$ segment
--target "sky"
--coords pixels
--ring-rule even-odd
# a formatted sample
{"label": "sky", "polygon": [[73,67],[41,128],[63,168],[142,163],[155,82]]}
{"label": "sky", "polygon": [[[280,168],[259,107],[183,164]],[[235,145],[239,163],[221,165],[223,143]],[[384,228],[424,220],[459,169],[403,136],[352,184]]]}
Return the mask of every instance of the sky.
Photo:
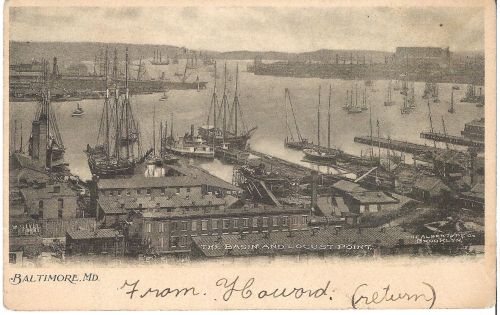
{"label": "sky", "polygon": [[183,46],[192,49],[223,51],[245,50],[295,52],[312,51],[320,49],[362,49],[392,51],[399,46],[432,46],[449,47],[453,51],[484,50],[484,13],[481,8],[396,8],[378,7],[374,8],[358,7],[331,8],[221,7],[124,7],[120,8],[88,7],[11,7],[9,12],[10,22],[10,39],[18,41],[49,41],[100,42]]}

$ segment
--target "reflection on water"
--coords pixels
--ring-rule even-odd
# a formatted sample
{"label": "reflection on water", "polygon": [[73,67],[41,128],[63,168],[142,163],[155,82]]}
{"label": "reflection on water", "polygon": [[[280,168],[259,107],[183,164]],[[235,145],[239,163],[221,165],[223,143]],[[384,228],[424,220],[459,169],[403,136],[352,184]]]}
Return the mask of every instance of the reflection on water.
{"label": "reflection on water", "polygon": [[[250,143],[253,149],[309,167],[309,163],[303,162],[303,153],[283,147],[283,139],[287,136],[285,123],[284,104],[284,89],[289,88],[298,123],[303,137],[316,140],[317,120],[318,87],[321,83],[323,92],[332,84],[332,116],[331,143],[349,153],[359,155],[364,146],[353,142],[354,136],[369,134],[370,128],[368,111],[358,114],[348,114],[342,108],[345,102],[345,91],[351,88],[356,81],[310,78],[291,78],[267,76],[256,76],[252,73],[240,72],[240,101],[247,128],[259,126]],[[167,102],[159,102],[162,93],[133,96],[132,101],[142,134],[143,148],[152,146],[153,109],[156,105],[156,127],[160,120],[170,123],[170,113],[174,112],[174,135],[180,136],[189,130],[190,124],[197,126],[205,123],[210,104],[213,82],[207,68],[199,70],[201,79],[210,79],[207,90],[170,91]],[[390,107],[383,106],[387,89],[388,81],[374,81],[374,88],[368,88],[368,105],[372,105],[373,132],[376,136],[376,119],[380,121],[380,136],[433,145],[429,140],[420,139],[419,134],[422,130],[430,130],[427,101],[422,99],[424,82],[415,82],[416,108],[410,115],[402,116],[399,111],[404,98],[397,91],[393,91],[393,99],[397,104]],[[79,102],[86,114],[82,117],[70,117],[76,106],[76,102],[54,103],[52,105],[57,117],[63,140],[66,147],[66,160],[75,174],[85,179],[89,179],[90,175],[84,151],[87,143],[94,144],[97,136],[99,120],[102,109],[103,100],[84,100]],[[466,122],[484,116],[484,109],[471,104],[456,102],[465,95],[466,85],[460,85],[460,90],[454,92],[456,114],[448,114],[452,84],[439,84],[441,103],[431,103],[435,131],[443,131],[441,117],[445,120],[447,134],[459,135]],[[32,102],[10,104],[10,120],[17,120],[19,137],[19,128],[21,121],[23,128],[22,132],[26,151],[31,125],[37,105]],[[232,167],[218,161],[210,162],[196,162],[196,164],[228,181],[232,180]],[[321,112],[321,143],[326,145],[327,106],[328,102],[327,93],[323,93]],[[244,69],[246,61],[228,61],[228,72],[234,71],[237,63]],[[157,69],[151,65],[148,69],[153,77],[158,76],[166,65]],[[364,87],[364,81],[357,81],[361,96]],[[228,83],[228,90],[234,91],[234,80]],[[336,172],[322,167],[321,172]],[[218,88],[222,89],[222,84],[218,84]]]}

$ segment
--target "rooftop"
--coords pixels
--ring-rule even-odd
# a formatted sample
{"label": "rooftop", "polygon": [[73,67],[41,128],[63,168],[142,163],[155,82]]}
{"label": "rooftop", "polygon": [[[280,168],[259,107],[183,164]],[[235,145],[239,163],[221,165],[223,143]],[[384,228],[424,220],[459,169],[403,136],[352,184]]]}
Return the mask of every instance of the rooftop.
{"label": "rooftop", "polygon": [[21,191],[22,194],[26,200],[35,199],[49,199],[57,197],[75,197],[79,194],[76,191],[72,190],[68,184],[59,182],[58,183],[47,185],[44,187],[38,188],[30,187],[22,188]]}
{"label": "rooftop", "polygon": [[367,192],[351,193],[351,196],[362,204],[380,204],[399,203],[399,200],[388,195],[381,191],[365,191]]}
{"label": "rooftop", "polygon": [[91,239],[110,238],[114,238],[121,235],[120,234],[118,230],[113,229],[97,229],[93,231],[89,230],[71,230],[67,232],[67,235],[71,238],[75,240]]}
{"label": "rooftop", "polygon": [[240,217],[262,215],[281,215],[285,214],[308,215],[311,211],[305,208],[291,207],[287,207],[283,208],[279,207],[257,206],[259,207],[248,207],[232,209],[229,209],[225,207],[221,209],[205,210],[200,208],[188,210],[177,209],[173,211],[157,210],[150,210],[144,211],[138,214],[144,218],[191,218],[200,217],[204,218],[221,217],[231,217],[236,216]]}
{"label": "rooftop", "polygon": [[341,180],[332,185],[333,188],[346,192],[354,193],[355,192],[362,192],[367,191],[366,189],[362,187],[358,184],[353,182],[344,180]]}
{"label": "rooftop", "polygon": [[150,177],[146,177],[142,175],[137,175],[129,178],[109,179],[100,179],[97,185],[99,189],[125,189],[148,188],[177,187],[189,187],[202,186],[203,182],[199,179],[188,176]]}
{"label": "rooftop", "polygon": [[436,177],[427,176],[423,176],[418,179],[417,180],[414,185],[415,188],[427,191],[432,191],[441,192],[441,190],[443,190],[450,191],[449,187],[444,184],[440,179]]}

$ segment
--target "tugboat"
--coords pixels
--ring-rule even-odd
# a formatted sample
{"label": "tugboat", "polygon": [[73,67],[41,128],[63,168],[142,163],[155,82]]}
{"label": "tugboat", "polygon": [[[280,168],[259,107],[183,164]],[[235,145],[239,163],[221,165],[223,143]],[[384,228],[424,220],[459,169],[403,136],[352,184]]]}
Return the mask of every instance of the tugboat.
{"label": "tugboat", "polygon": [[388,100],[384,101],[384,106],[392,106],[394,105],[394,101],[392,101],[392,81],[393,80],[389,81],[387,95],[387,99]]}
{"label": "tugboat", "polygon": [[77,103],[77,108],[73,111],[72,116],[73,117],[79,117],[83,116],[84,112],[82,108],[81,108],[79,103]]}
{"label": "tugboat", "polygon": [[159,100],[160,101],[166,101],[168,98],[168,94],[167,96],[166,92],[164,92],[163,95]]}
{"label": "tugboat", "polygon": [[165,137],[162,144],[163,152],[163,157],[167,153],[177,156],[192,158],[210,159],[214,159],[214,150],[213,146],[208,145],[205,140],[203,140],[201,136],[194,136],[194,125],[191,125],[191,132],[186,134],[182,137],[180,137],[176,140],[173,135],[173,116],[172,114],[171,123],[171,133],[169,137]]}

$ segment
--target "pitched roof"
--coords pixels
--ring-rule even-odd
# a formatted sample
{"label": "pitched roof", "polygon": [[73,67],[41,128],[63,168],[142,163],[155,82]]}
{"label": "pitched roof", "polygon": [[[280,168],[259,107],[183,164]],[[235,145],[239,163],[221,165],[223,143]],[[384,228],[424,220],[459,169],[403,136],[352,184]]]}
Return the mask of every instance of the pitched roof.
{"label": "pitched roof", "polygon": [[178,176],[146,177],[142,175],[138,175],[129,178],[109,179],[100,179],[97,184],[99,189],[125,189],[148,188],[178,187],[189,187],[202,186],[203,182],[199,179],[188,176]]}
{"label": "pitched roof", "polygon": [[[22,194],[27,201],[31,200],[44,199],[49,199],[59,197],[77,197],[78,193],[72,189],[71,189],[69,185],[63,182],[59,182],[54,184],[39,188],[29,187],[20,189]],[[56,187],[59,187],[59,191],[57,193]]]}
{"label": "pitched roof", "polygon": [[352,198],[358,201],[362,204],[382,204],[395,203],[399,203],[399,201],[393,197],[389,196],[383,192],[379,191],[365,191],[367,192],[351,193]]}
{"label": "pitched roof", "polygon": [[[192,237],[195,246],[207,257],[217,257],[229,255],[234,256],[267,255],[271,255],[279,253],[288,254],[306,253],[312,251],[320,251],[321,249],[313,250],[313,245],[317,248],[321,246],[330,246],[329,250],[323,247],[323,251],[340,251],[339,246],[348,245],[365,245],[372,246],[377,244],[383,247],[393,247],[398,245],[401,239],[406,244],[416,244],[417,241],[411,233],[405,231],[399,227],[390,227],[383,229],[378,228],[348,229],[343,228],[336,230],[335,227],[328,226],[313,232],[312,230],[302,231],[283,232],[257,233],[250,233],[243,236],[236,234],[201,236],[196,236]],[[231,252],[225,249],[226,244],[232,245]],[[297,246],[307,245],[311,249],[305,249]],[[283,245],[282,249],[276,249],[276,244]]]}
{"label": "pitched roof", "polygon": [[443,183],[440,179],[436,177],[426,176],[422,176],[415,182],[414,187],[421,190],[429,191],[433,191],[439,193],[443,190],[449,191],[451,189]]}
{"label": "pitched roof", "polygon": [[71,238],[76,240],[89,239],[110,238],[114,238],[120,235],[120,231],[113,229],[96,229],[95,231],[87,230],[69,230],[67,233]]}
{"label": "pitched roof", "polygon": [[346,192],[362,192],[367,190],[358,184],[353,182],[344,180],[341,180],[332,185],[333,188]]}

